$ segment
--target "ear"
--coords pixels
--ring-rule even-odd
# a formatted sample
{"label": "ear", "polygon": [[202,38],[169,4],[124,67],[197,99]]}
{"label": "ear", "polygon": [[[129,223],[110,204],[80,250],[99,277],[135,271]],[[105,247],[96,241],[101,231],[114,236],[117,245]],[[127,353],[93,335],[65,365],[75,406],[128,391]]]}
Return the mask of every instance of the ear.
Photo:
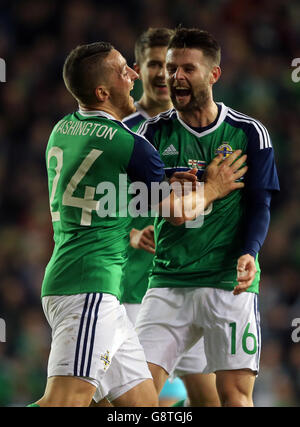
{"label": "ear", "polygon": [[221,75],[221,68],[218,66],[214,66],[211,71],[210,76],[210,84],[212,84],[212,85],[218,81]]}
{"label": "ear", "polygon": [[109,93],[108,89],[104,86],[98,86],[95,90],[95,95],[98,101],[100,102],[104,102],[108,99],[109,95]]}
{"label": "ear", "polygon": [[140,66],[136,63],[134,63],[133,66],[134,71],[139,75],[140,75]]}

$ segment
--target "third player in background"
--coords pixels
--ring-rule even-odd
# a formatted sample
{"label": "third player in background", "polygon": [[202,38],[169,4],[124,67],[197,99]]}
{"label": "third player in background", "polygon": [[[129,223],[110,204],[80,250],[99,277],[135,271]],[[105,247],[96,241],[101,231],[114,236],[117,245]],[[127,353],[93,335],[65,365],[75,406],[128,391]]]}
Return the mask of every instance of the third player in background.
{"label": "third player in background", "polygon": [[[165,28],[151,28],[140,35],[135,44],[135,63],[134,68],[143,84],[143,93],[141,99],[135,103],[136,111],[122,121],[132,130],[136,131],[142,123],[148,119],[173,108],[165,78],[165,68],[167,48],[170,39],[173,34],[173,30]],[[122,280],[122,286],[124,291],[121,302],[125,305],[128,316],[134,325],[143,298],[148,288],[148,277],[152,266],[155,249],[154,244],[154,233],[153,229],[154,217],[149,215],[148,217],[138,217],[133,219],[131,224],[130,243],[128,250],[128,258]],[[219,399],[216,391],[214,374],[202,374],[206,364],[202,339],[184,356],[179,361],[172,377],[180,377],[185,384],[190,401],[191,406],[219,406]],[[179,398],[184,397],[186,393],[181,382],[176,378],[173,383],[168,381],[161,393],[161,404],[166,405]]]}

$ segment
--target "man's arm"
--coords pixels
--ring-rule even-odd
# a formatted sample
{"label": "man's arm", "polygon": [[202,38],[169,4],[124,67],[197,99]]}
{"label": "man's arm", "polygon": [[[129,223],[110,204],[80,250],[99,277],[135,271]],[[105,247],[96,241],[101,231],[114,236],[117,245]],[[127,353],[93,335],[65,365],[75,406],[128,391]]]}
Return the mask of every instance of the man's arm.
{"label": "man's arm", "polygon": [[[180,189],[184,180],[178,177],[171,182],[172,187],[164,194],[164,198],[158,198],[155,205],[150,208],[155,210],[171,224],[177,226],[182,225],[184,222],[192,220],[204,212],[208,205],[215,200],[224,197],[232,191],[242,188],[245,184],[236,181],[245,174],[247,170],[246,166],[242,167],[246,159],[246,155],[241,156],[242,150],[237,150],[230,156],[224,160],[221,154],[214,159],[207,168],[206,179],[203,193],[200,182],[196,184],[197,179],[193,170],[185,174],[185,179],[194,183],[192,190],[183,195]],[[128,167],[128,174],[131,181],[141,181],[145,183],[148,190],[147,201],[150,206],[151,203],[151,192],[155,191],[152,185],[154,182],[159,184],[165,179],[164,166],[157,151],[144,137],[135,134],[135,141],[133,151]],[[173,191],[176,186],[177,191]]]}
{"label": "man's arm", "polygon": [[247,155],[247,161],[249,168],[245,181],[245,196],[246,210],[244,236],[244,244],[239,258],[237,264],[237,277],[238,283],[233,292],[235,296],[247,290],[251,285],[255,277],[256,271],[255,259],[264,242],[268,231],[270,220],[270,206],[272,193],[280,190],[274,157],[274,153],[270,138],[266,129],[264,128],[264,138],[262,142],[262,134],[257,130],[262,128],[261,124],[254,125],[249,123],[245,129],[248,138]]}
{"label": "man's arm", "polygon": [[[171,192],[169,196],[160,202],[158,209],[160,215],[165,217],[166,220],[176,226],[182,225],[184,222],[193,220],[203,213],[206,208],[214,201],[224,197],[234,190],[243,188],[245,183],[235,182],[247,172],[247,166],[241,167],[245,162],[247,155],[239,157],[243,151],[237,149],[233,154],[224,160],[222,154],[214,158],[207,168],[206,173],[206,178],[205,183],[196,183],[195,168],[188,172],[178,172],[174,174],[170,180],[172,185],[180,183],[182,185],[187,181],[192,181],[191,191],[186,194],[182,193],[177,184],[177,190]],[[163,213],[168,211],[166,205],[169,208],[170,216],[166,218]],[[203,184],[204,188],[200,188]]]}
{"label": "man's arm", "polygon": [[254,279],[257,270],[255,263],[256,256],[263,244],[268,231],[270,220],[270,215],[271,191],[261,189],[259,190],[250,190],[246,192],[246,212],[244,236],[244,245],[239,259],[237,265],[237,279],[239,283],[234,290],[234,294],[236,295],[248,289]]}

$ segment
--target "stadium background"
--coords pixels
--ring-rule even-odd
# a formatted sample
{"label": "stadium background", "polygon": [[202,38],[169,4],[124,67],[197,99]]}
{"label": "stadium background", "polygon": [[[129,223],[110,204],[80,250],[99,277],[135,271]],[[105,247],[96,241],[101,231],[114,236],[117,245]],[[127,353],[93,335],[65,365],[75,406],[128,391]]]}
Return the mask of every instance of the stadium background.
{"label": "stadium background", "polygon": [[[49,134],[55,122],[77,107],[63,86],[61,75],[62,64],[67,53],[79,43],[101,40],[111,41],[128,60],[129,65],[133,65],[133,48],[136,37],[149,26],[153,27],[195,26],[211,31],[222,45],[222,77],[215,87],[215,99],[262,121],[269,131],[273,140],[282,192],[273,200],[271,228],[261,254],[262,275],[260,303],[263,346],[261,357],[261,371],[256,383],[254,398],[256,406],[300,406],[300,344],[292,341],[292,319],[300,318],[300,223],[299,219],[300,149],[300,84],[292,81],[292,59],[300,56],[300,3],[296,0],[201,0],[187,0],[65,1],[51,0],[1,1],[0,16],[0,57],[5,59],[7,66],[7,83],[0,83],[0,316],[6,323],[6,343],[0,343],[0,406],[21,406],[38,398],[44,390],[50,334],[42,312],[39,295],[44,268],[52,252],[52,233],[49,213],[44,154]],[[135,98],[141,91],[141,86],[136,85]]]}

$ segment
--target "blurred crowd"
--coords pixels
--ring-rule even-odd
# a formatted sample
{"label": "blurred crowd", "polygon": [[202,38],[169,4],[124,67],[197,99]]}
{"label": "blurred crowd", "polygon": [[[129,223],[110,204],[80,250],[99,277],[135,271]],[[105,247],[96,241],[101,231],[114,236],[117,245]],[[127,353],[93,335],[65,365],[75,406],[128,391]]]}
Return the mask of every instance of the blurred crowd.
{"label": "blurred crowd", "polygon": [[[102,40],[111,42],[127,59],[130,66],[134,63],[133,49],[136,36],[149,27],[195,26],[211,31],[222,46],[222,77],[214,88],[215,99],[260,120],[270,132],[274,147],[282,192],[274,197],[272,205],[272,220],[268,236],[260,255],[262,270],[260,301],[262,332],[261,370],[255,386],[254,401],[257,406],[300,406],[300,344],[292,341],[292,320],[300,317],[300,113],[300,84],[292,80],[292,60],[300,56],[300,3],[296,0],[183,0],[131,0],[71,1],[45,0],[6,1],[2,0],[0,15],[0,57],[7,61],[6,82],[0,84],[0,316],[6,323],[6,343],[0,343],[0,406],[22,406],[40,397],[44,390],[51,331],[45,321],[40,302],[40,289],[45,266],[50,258],[53,246],[44,153],[51,129],[58,119],[77,108],[74,101],[65,89],[62,78],[62,64],[68,52],[78,44]],[[137,86],[135,97],[141,89]]]}

